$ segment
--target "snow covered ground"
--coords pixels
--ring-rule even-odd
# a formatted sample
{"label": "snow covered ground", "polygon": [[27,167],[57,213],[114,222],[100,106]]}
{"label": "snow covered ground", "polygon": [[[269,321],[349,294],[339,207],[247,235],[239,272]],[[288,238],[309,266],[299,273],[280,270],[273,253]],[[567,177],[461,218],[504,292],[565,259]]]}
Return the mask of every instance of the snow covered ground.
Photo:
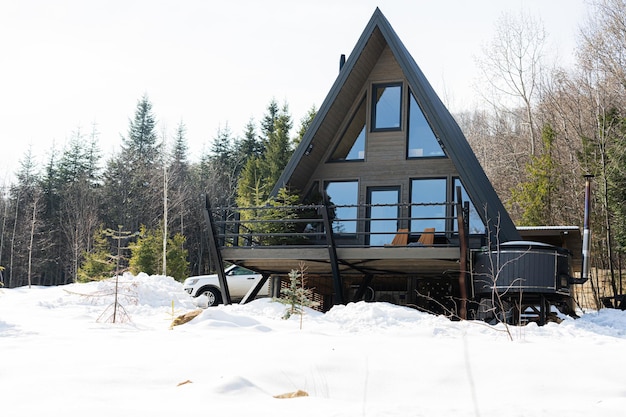
{"label": "snow covered ground", "polygon": [[[171,329],[172,301],[177,315],[197,308],[178,283],[169,278],[124,275],[120,301],[131,320],[125,323],[110,324],[113,282],[106,282],[50,287],[0,289],[0,411],[3,416],[211,416],[463,416],[617,416],[626,414],[626,312],[607,310],[587,313],[577,320],[567,318],[563,323],[513,328],[511,342],[501,328],[473,322],[457,322],[384,303],[357,303],[336,307],[324,314],[308,310],[301,330],[299,318],[281,319],[285,306],[265,298],[246,305],[221,306],[208,309],[191,322]],[[301,390],[310,396],[278,400],[273,396]]]}

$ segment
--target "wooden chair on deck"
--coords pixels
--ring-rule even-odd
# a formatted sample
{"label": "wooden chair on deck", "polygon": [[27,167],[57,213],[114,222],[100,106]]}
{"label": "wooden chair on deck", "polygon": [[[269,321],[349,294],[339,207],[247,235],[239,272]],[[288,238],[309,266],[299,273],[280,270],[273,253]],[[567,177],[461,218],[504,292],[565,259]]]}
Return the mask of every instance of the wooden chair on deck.
{"label": "wooden chair on deck", "polygon": [[391,243],[392,246],[406,246],[408,243],[409,233],[409,229],[398,229],[398,231]]}
{"label": "wooden chair on deck", "polygon": [[[390,244],[384,246],[407,246],[409,238],[409,229],[398,229],[397,233]],[[418,246],[428,246],[434,244],[434,238],[435,228],[425,228],[417,242]]]}
{"label": "wooden chair on deck", "polygon": [[435,228],[425,228],[423,232],[417,242],[423,245],[433,245],[434,243],[434,238]]}

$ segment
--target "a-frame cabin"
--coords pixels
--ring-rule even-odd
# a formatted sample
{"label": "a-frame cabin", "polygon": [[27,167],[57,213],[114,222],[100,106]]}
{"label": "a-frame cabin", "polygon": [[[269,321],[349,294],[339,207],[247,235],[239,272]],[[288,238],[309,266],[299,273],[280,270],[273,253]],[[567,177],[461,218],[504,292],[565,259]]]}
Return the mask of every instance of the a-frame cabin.
{"label": "a-frame cabin", "polygon": [[[485,174],[461,130],[380,10],[376,9],[351,54],[341,59],[339,75],[309,128],[274,188],[274,196],[283,188],[299,191],[305,204],[318,204],[295,212],[308,214],[284,229],[284,233],[272,232],[278,237],[268,244],[267,236],[254,236],[252,223],[241,221],[234,208],[214,210],[215,221],[211,220],[215,244],[222,259],[271,276],[286,277],[290,271],[305,265],[309,284],[324,300],[326,309],[333,304],[362,299],[385,300],[435,311],[453,299],[470,298],[471,286],[464,276],[470,269],[471,251],[492,242],[520,241],[520,235]],[[295,231],[305,235],[290,240],[289,234]]]}
{"label": "a-frame cabin", "polygon": [[[521,239],[518,232],[475,156],[463,133],[389,23],[380,10],[376,9],[354,49],[342,66],[339,75],[311,125],[275,187],[274,194],[280,187],[287,186],[308,192],[328,190],[329,183],[342,181],[357,182],[357,194],[342,200],[352,203],[371,201],[367,191],[376,187],[400,187],[398,202],[429,202],[454,201],[453,193],[455,180],[460,180],[475,209],[471,229],[483,234],[486,224],[495,233],[494,225],[499,221],[499,238],[504,241]],[[329,195],[333,199],[332,186]]]}

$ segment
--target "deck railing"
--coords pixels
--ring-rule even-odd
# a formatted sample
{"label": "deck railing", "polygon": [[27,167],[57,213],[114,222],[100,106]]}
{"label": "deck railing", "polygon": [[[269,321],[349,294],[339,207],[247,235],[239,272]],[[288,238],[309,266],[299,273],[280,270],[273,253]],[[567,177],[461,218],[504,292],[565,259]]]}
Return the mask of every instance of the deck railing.
{"label": "deck railing", "polygon": [[[421,244],[420,236],[431,234],[433,239],[427,239],[432,246],[458,246],[458,230],[455,203],[404,203],[402,204],[314,205],[244,207],[216,207],[211,209],[218,246],[228,247],[283,246],[287,245],[312,246],[328,245],[328,235],[327,230],[330,226],[337,247],[367,247],[392,246],[417,246]],[[446,216],[424,217],[411,217],[412,210],[426,207],[439,207],[440,211],[451,214]],[[396,210],[400,215],[396,217],[374,217],[366,215],[379,209]],[[469,205],[465,204],[462,210],[464,229],[468,231]],[[347,210],[358,215],[348,218],[339,218],[335,213]],[[393,239],[401,235],[406,235],[406,239]],[[427,228],[429,224],[434,230]],[[399,245],[398,241],[405,243]]]}

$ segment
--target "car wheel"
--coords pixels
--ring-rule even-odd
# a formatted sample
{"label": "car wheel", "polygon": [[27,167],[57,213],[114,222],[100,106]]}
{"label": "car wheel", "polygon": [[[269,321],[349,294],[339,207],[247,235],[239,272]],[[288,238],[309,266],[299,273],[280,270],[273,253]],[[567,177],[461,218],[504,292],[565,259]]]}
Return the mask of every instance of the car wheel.
{"label": "car wheel", "polygon": [[197,296],[199,296],[203,295],[207,297],[208,301],[208,307],[214,306],[220,304],[221,302],[221,295],[219,290],[215,288],[203,288],[198,292]]}

